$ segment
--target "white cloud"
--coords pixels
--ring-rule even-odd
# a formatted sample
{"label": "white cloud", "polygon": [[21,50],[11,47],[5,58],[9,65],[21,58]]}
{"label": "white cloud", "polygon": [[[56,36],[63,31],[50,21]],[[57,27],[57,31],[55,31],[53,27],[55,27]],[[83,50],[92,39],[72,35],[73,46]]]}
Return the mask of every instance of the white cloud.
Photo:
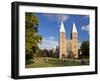
{"label": "white cloud", "polygon": [[89,25],[85,25],[87,26],[82,26],[82,30],[89,32]]}
{"label": "white cloud", "polygon": [[58,15],[58,20],[63,21],[67,20],[69,17],[68,15]]}
{"label": "white cloud", "polygon": [[78,44],[78,48],[80,49],[81,43],[80,41]]}
{"label": "white cloud", "polygon": [[55,38],[51,36],[47,38],[49,39],[47,40],[55,40]]}
{"label": "white cloud", "polygon": [[[54,37],[48,37],[47,39],[43,39],[41,43],[40,45],[39,43],[39,47],[42,49],[46,49],[49,50],[53,48],[54,46],[58,46],[58,41],[55,40]],[[51,39],[48,39],[49,38]]]}
{"label": "white cloud", "polygon": [[59,22],[67,20],[69,17],[68,15],[63,15],[55,14],[57,15],[48,14],[44,14],[44,16],[45,16],[53,21],[58,21]]}

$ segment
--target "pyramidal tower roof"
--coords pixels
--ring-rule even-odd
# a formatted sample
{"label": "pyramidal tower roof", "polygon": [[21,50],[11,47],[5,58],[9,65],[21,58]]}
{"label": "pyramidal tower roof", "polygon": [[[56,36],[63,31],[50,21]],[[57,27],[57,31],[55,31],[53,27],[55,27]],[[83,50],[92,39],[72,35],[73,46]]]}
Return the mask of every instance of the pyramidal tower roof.
{"label": "pyramidal tower roof", "polygon": [[65,32],[63,21],[62,23],[61,21],[60,32]]}
{"label": "pyramidal tower roof", "polygon": [[73,26],[72,33],[78,33],[76,27],[75,23],[73,23]]}

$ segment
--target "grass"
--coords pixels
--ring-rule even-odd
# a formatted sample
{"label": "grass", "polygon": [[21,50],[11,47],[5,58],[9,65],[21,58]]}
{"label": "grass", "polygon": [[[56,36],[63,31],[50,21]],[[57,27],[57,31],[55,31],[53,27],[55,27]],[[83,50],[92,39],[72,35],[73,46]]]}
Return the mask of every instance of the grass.
{"label": "grass", "polygon": [[24,67],[29,68],[43,67],[55,67],[68,66],[76,66],[89,65],[89,59],[83,59],[85,60],[85,64],[82,64],[80,59],[70,59],[60,60],[56,58],[52,58],[48,57],[50,58],[46,58],[40,57],[42,58],[35,58],[33,61],[33,59],[26,61],[26,66]]}

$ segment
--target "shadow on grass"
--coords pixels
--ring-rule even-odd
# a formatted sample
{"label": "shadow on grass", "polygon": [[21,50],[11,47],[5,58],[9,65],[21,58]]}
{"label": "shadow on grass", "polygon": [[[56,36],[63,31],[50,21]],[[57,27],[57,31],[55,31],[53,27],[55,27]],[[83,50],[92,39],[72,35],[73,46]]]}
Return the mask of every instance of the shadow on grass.
{"label": "shadow on grass", "polygon": [[26,62],[26,66],[27,65],[35,63],[33,60],[27,60]]}
{"label": "shadow on grass", "polygon": [[76,60],[72,61],[64,60],[59,60],[49,59],[47,63],[49,63],[53,65],[60,66],[74,66],[81,65],[85,65],[87,64],[83,64],[79,62],[74,61]]}
{"label": "shadow on grass", "polygon": [[26,68],[31,68],[35,67],[33,68],[40,67],[53,67],[66,66],[76,66],[89,65],[89,61],[87,60],[88,61],[84,60],[81,60],[83,61],[76,59],[66,59],[62,60],[55,58],[36,58],[33,60],[34,59],[28,60],[26,62]]}

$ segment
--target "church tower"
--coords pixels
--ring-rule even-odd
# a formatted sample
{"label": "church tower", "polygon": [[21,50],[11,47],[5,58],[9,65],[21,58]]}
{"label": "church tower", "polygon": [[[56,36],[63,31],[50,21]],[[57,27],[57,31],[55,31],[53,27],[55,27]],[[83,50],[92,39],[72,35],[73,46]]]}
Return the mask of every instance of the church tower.
{"label": "church tower", "polygon": [[67,57],[67,46],[66,35],[63,22],[61,22],[60,32],[59,43],[59,59],[62,59],[62,57]]}
{"label": "church tower", "polygon": [[78,34],[75,23],[73,23],[73,26],[71,34],[71,46],[72,54],[73,58],[78,58]]}

